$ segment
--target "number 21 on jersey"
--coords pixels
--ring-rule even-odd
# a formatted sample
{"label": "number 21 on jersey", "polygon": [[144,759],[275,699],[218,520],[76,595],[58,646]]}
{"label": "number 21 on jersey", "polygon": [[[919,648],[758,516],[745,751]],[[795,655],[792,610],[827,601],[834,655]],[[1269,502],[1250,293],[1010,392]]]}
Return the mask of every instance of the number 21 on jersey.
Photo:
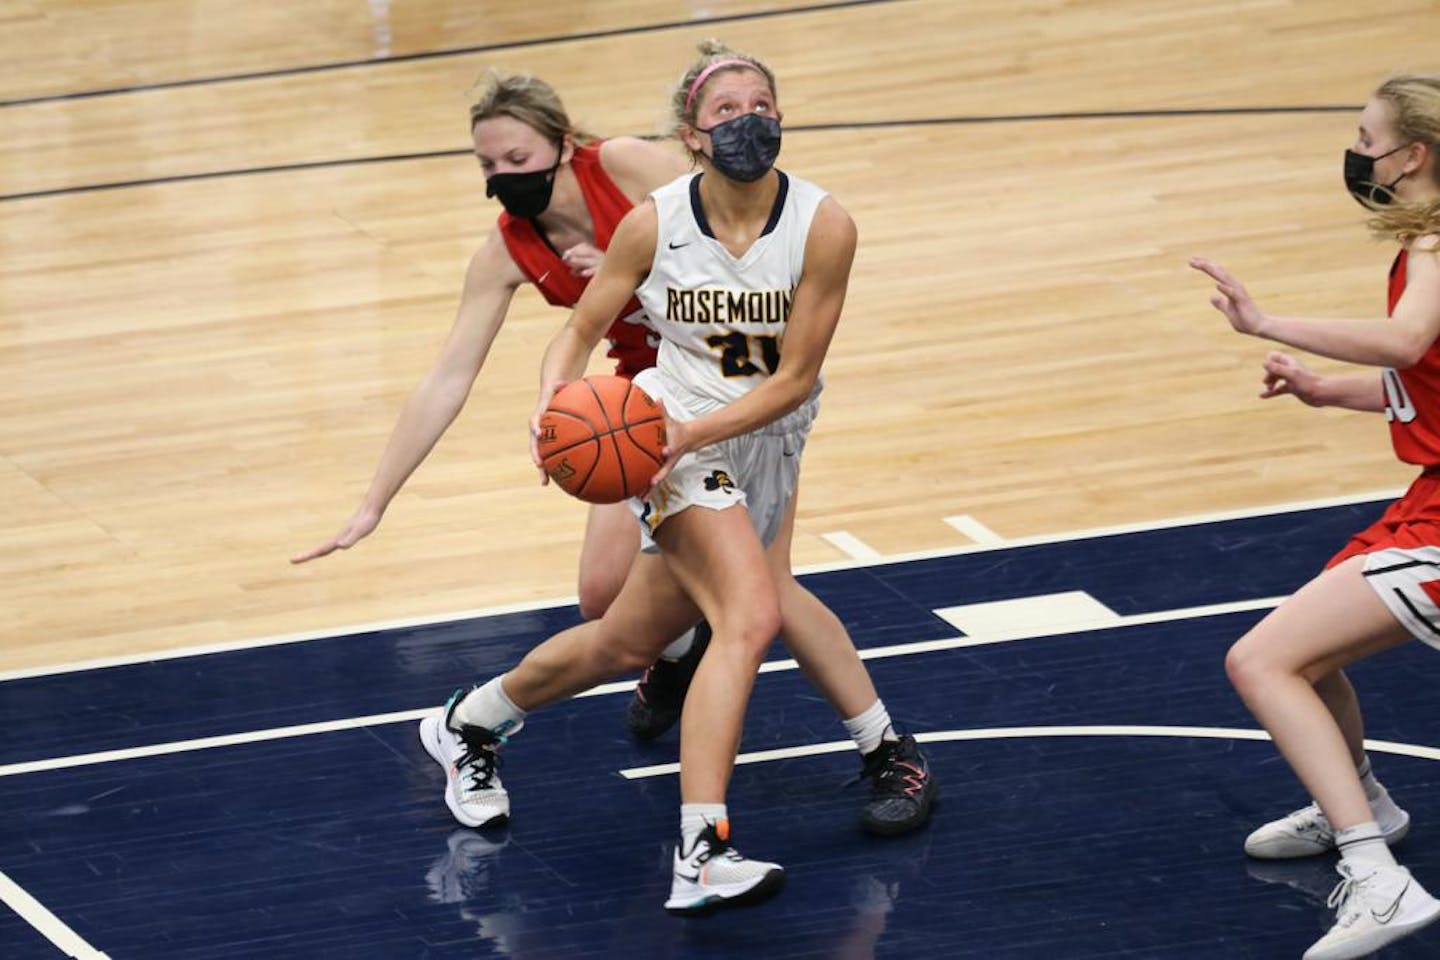
{"label": "number 21 on jersey", "polygon": [[[713,335],[706,338],[706,344],[713,349],[721,352],[720,363],[722,373],[726,378],[755,376],[762,373],[773,374],[778,370],[780,359],[779,337],[764,335],[747,336],[742,333],[735,332],[725,335]],[[752,342],[756,347],[764,369],[752,361]]]}

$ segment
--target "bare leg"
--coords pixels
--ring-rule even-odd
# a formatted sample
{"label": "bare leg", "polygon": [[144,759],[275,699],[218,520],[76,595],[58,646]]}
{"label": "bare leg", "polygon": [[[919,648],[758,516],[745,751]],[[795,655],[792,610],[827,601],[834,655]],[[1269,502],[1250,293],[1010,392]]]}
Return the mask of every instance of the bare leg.
{"label": "bare leg", "polygon": [[[1363,557],[1353,557],[1309,582],[1238,641],[1227,654],[1226,669],[1235,687],[1337,832],[1374,819],[1357,774],[1354,750],[1338,719],[1316,688],[1317,681],[1337,673],[1349,663],[1404,642],[1409,636],[1361,576]],[[1325,688],[1344,712],[1346,695],[1332,683]]]}
{"label": "bare leg", "polygon": [[1342,731],[1355,766],[1359,767],[1365,758],[1363,717],[1355,690],[1343,670],[1336,670],[1319,679],[1314,685],[1316,691]]}
{"label": "bare leg", "polygon": [[639,551],[640,536],[637,521],[627,502],[592,505],[589,510],[579,564],[578,598],[581,615],[587,620],[598,619],[616,598],[624,585],[632,561]]}
{"label": "bare leg", "polygon": [[601,619],[583,623],[557,634],[530,651],[517,666],[503,676],[502,685],[511,702],[526,712],[570,697],[621,674],[647,666],[673,638],[693,624],[700,614],[659,555],[637,554],[619,594]]}
{"label": "bare leg", "polygon": [[791,570],[791,554],[797,495],[792,499],[777,537],[766,552],[780,597],[783,642],[807,678],[826,698],[842,719],[854,718],[877,702],[878,695],[868,672],[843,624],[835,614],[795,579]]}
{"label": "bare leg", "polygon": [[683,803],[723,803],[740,739],[747,704],[761,659],[780,626],[779,603],[762,548],[743,506],[716,511],[696,505],[664,521],[656,535],[668,567],[709,621],[713,632],[709,647],[691,683],[681,720],[681,794]]}

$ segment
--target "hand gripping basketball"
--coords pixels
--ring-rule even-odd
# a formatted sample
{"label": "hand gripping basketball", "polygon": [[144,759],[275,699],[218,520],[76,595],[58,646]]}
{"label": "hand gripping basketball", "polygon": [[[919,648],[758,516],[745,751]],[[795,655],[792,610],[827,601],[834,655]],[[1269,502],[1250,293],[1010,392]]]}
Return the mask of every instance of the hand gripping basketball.
{"label": "hand gripping basketball", "polygon": [[558,390],[540,417],[537,444],[541,466],[551,479],[573,496],[591,503],[613,503],[648,492],[651,479],[664,462],[665,432],[663,412],[651,397],[623,377],[596,374],[570,383]]}

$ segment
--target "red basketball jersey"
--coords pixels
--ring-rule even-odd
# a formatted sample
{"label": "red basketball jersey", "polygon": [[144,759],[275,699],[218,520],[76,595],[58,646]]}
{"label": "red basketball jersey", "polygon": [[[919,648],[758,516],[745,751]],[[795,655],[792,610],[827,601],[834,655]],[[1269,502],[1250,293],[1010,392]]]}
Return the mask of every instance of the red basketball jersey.
{"label": "red basketball jersey", "polygon": [[[517,218],[503,211],[497,222],[511,259],[552,306],[574,307],[588,283],[588,278],[576,277],[530,220]],[[616,225],[634,205],[602,168],[598,143],[576,147],[571,165],[595,226],[595,247],[607,249]],[[607,355],[617,361],[616,374],[629,378],[655,364],[658,340],[643,322],[631,322],[644,318],[643,309],[633,296],[615,319],[606,335],[611,345]]]}
{"label": "red basketball jersey", "polygon": [[[1428,467],[1440,465],[1440,340],[1431,345],[1418,363],[1403,370],[1384,369],[1382,376],[1387,400],[1386,417],[1389,422],[1393,446],[1399,459],[1405,462]],[[1389,278],[1387,315],[1392,314],[1405,289],[1408,252],[1402,249],[1392,265]]]}

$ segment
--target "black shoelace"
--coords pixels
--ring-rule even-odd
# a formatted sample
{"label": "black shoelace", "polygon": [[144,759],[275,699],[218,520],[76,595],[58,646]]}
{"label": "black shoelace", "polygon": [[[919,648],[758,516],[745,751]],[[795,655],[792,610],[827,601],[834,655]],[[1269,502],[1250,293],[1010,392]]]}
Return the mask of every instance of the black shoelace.
{"label": "black shoelace", "polygon": [[467,727],[460,732],[461,739],[465,746],[465,750],[457,760],[457,767],[463,768],[473,790],[488,789],[497,771],[499,739],[488,733],[477,728]]}
{"label": "black shoelace", "polygon": [[719,838],[718,832],[713,824],[707,824],[697,838],[696,847],[704,845],[705,849],[696,854],[693,847],[691,853],[696,856],[697,865],[703,865],[712,859],[718,858],[726,858],[734,860],[741,860],[739,853],[733,850],[727,840]]}

